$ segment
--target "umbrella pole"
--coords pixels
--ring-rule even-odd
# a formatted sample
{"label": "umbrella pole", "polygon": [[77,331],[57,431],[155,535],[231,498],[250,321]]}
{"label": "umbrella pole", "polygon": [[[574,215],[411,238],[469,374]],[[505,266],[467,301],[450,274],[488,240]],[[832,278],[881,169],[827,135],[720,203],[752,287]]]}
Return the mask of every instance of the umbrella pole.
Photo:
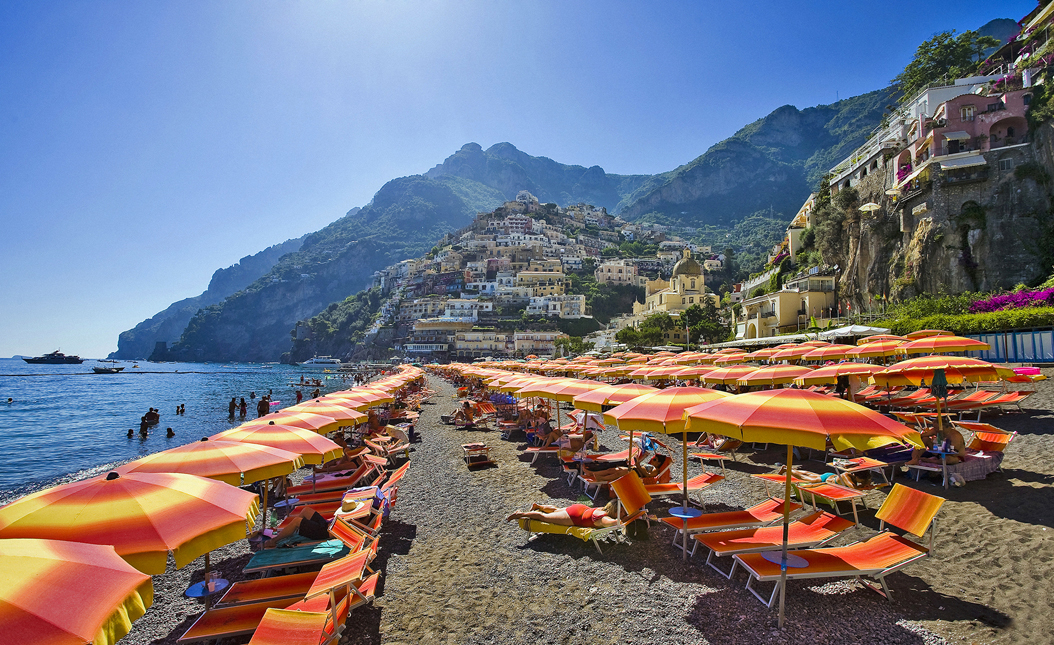
{"label": "umbrella pole", "polygon": [[[688,505],[688,489],[687,484],[688,480],[687,457],[688,459],[687,444],[687,427],[682,430],[683,434],[682,449],[683,493],[682,510],[686,512]],[[685,519],[684,523],[682,551],[682,560],[687,562],[687,544],[688,540],[687,519]]]}
{"label": "umbrella pole", "polygon": [[791,493],[793,449],[792,445],[788,444],[787,449],[785,486],[785,494],[783,508],[783,542],[782,546],[780,595],[779,618],[778,627],[782,629],[784,621],[784,607],[786,591],[787,565],[787,561],[789,534],[789,501]]}
{"label": "umbrella pole", "polygon": [[268,521],[268,499],[269,485],[270,479],[264,481],[263,500],[263,512],[261,534],[264,538],[265,542],[267,538],[266,533]]}
{"label": "umbrella pole", "polygon": [[210,608],[210,596],[208,587],[210,568],[210,552],[205,552],[205,564],[204,583],[203,581],[205,596],[205,609],[207,612]]}

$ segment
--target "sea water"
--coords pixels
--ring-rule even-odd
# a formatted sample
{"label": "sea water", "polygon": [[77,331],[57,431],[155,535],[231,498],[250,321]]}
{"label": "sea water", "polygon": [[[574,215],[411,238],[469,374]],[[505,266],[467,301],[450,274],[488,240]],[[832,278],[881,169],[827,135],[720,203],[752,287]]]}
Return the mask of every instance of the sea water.
{"label": "sea water", "polygon": [[[322,393],[350,387],[338,374],[327,374],[321,370],[270,364],[137,363],[126,361],[115,364],[126,368],[119,374],[94,374],[91,366],[104,364],[89,360],[80,365],[32,365],[18,359],[0,359],[0,505],[45,485],[100,473],[112,466],[151,453],[189,443],[239,425],[243,420],[228,418],[228,407],[231,397],[245,398],[248,407],[246,420],[256,418],[256,403],[272,389],[272,399],[279,402],[271,411],[294,404],[297,388],[308,398],[315,387],[291,387],[303,377],[323,379]],[[140,418],[152,407],[160,410],[161,420],[144,439],[139,433]],[[175,415],[178,404],[186,404],[186,415]],[[172,428],[176,436],[167,438],[167,428]],[[254,390],[257,398],[249,398]]]}

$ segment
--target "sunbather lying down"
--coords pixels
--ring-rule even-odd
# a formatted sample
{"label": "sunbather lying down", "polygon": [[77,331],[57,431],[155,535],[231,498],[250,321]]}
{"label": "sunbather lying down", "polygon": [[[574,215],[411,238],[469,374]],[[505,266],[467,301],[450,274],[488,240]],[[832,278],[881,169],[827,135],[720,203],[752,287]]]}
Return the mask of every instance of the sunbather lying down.
{"label": "sunbather lying down", "polygon": [[643,479],[657,476],[670,458],[665,455],[644,453],[631,470],[627,462],[612,462],[596,461],[583,463],[582,469],[587,471],[592,480],[600,482],[609,482],[614,481],[627,474],[632,470]]}
{"label": "sunbather lying down", "polygon": [[308,539],[318,541],[329,539],[328,521],[320,514],[308,505],[291,513],[292,521],[270,540],[266,541],[264,545],[268,549],[277,546],[279,541],[296,534]]}
{"label": "sunbather lying down", "polygon": [[[832,483],[855,489],[864,488],[870,488],[873,474],[868,470],[842,474],[828,473],[818,474],[813,472],[792,467],[792,476],[797,479],[810,483]],[[777,472],[782,475],[786,473],[786,466],[781,466]]]}
{"label": "sunbather lying down", "polygon": [[607,528],[619,525],[614,516],[617,512],[618,500],[612,500],[602,508],[594,508],[580,504],[574,504],[564,508],[534,503],[530,511],[517,511],[507,516],[506,521],[516,520],[521,518],[545,522],[552,524],[593,528]]}

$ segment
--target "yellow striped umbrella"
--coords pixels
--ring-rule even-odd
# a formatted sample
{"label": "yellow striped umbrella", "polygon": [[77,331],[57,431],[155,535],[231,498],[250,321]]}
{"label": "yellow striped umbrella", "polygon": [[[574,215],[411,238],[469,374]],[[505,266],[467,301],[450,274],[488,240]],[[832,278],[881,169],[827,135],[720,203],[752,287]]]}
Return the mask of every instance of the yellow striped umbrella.
{"label": "yellow striped umbrella", "polygon": [[934,371],[938,369],[953,370],[963,377],[960,380],[974,381],[994,381],[1003,378],[1009,378],[1015,375],[1012,369],[999,366],[977,359],[966,357],[932,355],[904,360],[889,366],[884,371],[875,374],[876,382],[887,382],[888,377],[901,376],[912,384],[918,385],[922,380],[932,381]]}
{"label": "yellow striped umbrella", "polygon": [[647,374],[645,378],[649,380],[669,380],[678,378],[678,373],[685,367],[678,365],[664,365],[658,367]]}
{"label": "yellow striped umbrella", "polygon": [[832,343],[824,341],[816,340],[811,340],[809,341],[805,341],[799,344],[803,345],[802,346],[823,347],[832,345]]}
{"label": "yellow striped umbrella", "polygon": [[[604,413],[604,422],[615,424],[621,430],[628,429],[630,433],[630,455],[633,454],[633,430],[667,434],[682,433],[683,497],[683,508],[687,509],[688,494],[687,449],[687,429],[684,416],[685,410],[701,403],[731,397],[731,394],[705,388],[691,387],[673,387],[637,397]],[[687,558],[686,545],[682,557]],[[687,531],[685,531],[685,546],[687,542]]]}
{"label": "yellow striped umbrella", "polygon": [[898,347],[904,342],[896,340],[885,340],[868,343],[847,351],[845,357],[854,360],[864,358],[872,358],[893,356],[898,354]]}
{"label": "yellow striped umbrella", "polygon": [[817,349],[816,347],[802,344],[792,347],[779,350],[770,357],[770,360],[776,361],[787,360],[796,360],[809,353]]}
{"label": "yellow striped umbrella", "polygon": [[153,585],[150,577],[134,568],[117,555],[112,546],[37,539],[0,539],[0,624],[3,630],[3,642],[39,645],[111,645],[130,631],[132,622],[143,616],[153,599]]}
{"label": "yellow striped umbrella", "polygon": [[838,376],[847,376],[854,375],[866,378],[883,370],[882,366],[858,363],[841,363],[833,365],[825,366],[803,375],[794,380],[795,384],[802,387],[806,386],[830,384],[837,383]]}
{"label": "yellow striped umbrella", "polygon": [[210,479],[184,474],[112,473],[55,487],[29,495],[0,508],[0,538],[35,538],[73,541],[113,546],[119,555],[139,570],[149,574],[163,574],[170,551],[178,569],[212,550],[245,537],[247,525],[253,524],[259,511],[256,494]]}
{"label": "yellow striped umbrella", "polygon": [[271,422],[265,426],[238,427],[213,435],[210,439],[226,441],[235,441],[268,446],[300,454],[305,464],[317,465],[340,457],[343,451],[340,445],[331,440],[312,431],[296,427],[276,424]]}
{"label": "yellow striped umbrella", "polygon": [[640,384],[628,383],[629,384],[610,385],[576,396],[573,400],[575,407],[584,410],[596,412],[602,412],[605,406],[614,406],[651,392],[658,392],[657,388]]}
{"label": "yellow striped umbrella", "polygon": [[305,413],[317,414],[330,417],[347,425],[357,425],[367,420],[367,415],[353,408],[354,403],[347,399],[324,398],[310,400],[282,409],[282,413]]}
{"label": "yellow striped umbrella", "polygon": [[[854,403],[805,390],[780,389],[754,392],[708,402],[689,409],[685,412],[690,429],[722,435],[746,442],[785,444],[787,448],[785,500],[790,500],[793,447],[800,446],[826,451],[828,440],[838,449],[854,448],[861,451],[903,441],[922,448],[922,443],[918,433],[872,410]],[[784,504],[782,564],[787,564],[787,545],[790,507]],[[780,603],[780,626],[783,621],[783,608],[786,585],[786,566],[782,566],[784,575]]]}
{"label": "yellow striped umbrella", "polygon": [[760,368],[737,379],[737,385],[744,386],[756,386],[765,385],[772,386],[790,383],[799,377],[808,374],[813,371],[810,367],[783,364]]}
{"label": "yellow striped umbrella", "polygon": [[938,353],[945,353],[986,350],[990,349],[990,345],[981,341],[955,336],[939,335],[941,336],[932,336],[904,343],[897,348],[898,353],[909,354]]}
{"label": "yellow striped umbrella", "polygon": [[590,380],[568,379],[566,382],[545,384],[541,389],[545,394],[541,395],[558,401],[569,402],[573,401],[575,397],[595,390],[607,387],[605,383],[597,381]]}
{"label": "yellow striped umbrella", "polygon": [[707,384],[722,384],[727,385],[736,384],[739,379],[746,375],[759,369],[757,366],[745,365],[733,365],[718,369],[707,373],[702,376],[702,381]]}
{"label": "yellow striped umbrella", "polygon": [[710,365],[693,365],[681,367],[676,373],[677,378],[687,378],[694,379],[713,371],[718,368]]}
{"label": "yellow striped umbrella", "polygon": [[643,379],[647,377],[650,373],[656,369],[658,369],[657,366],[646,366],[644,367],[640,367],[628,373],[628,377],[635,379]]}
{"label": "yellow striped umbrella", "polygon": [[774,348],[762,348],[764,349],[757,350],[746,355],[746,358],[753,360],[767,360],[771,359],[773,355],[780,351]]}
{"label": "yellow striped umbrella", "polygon": [[827,360],[836,360],[844,358],[848,351],[855,349],[855,346],[838,344],[836,345],[830,345],[823,347],[816,347],[811,351],[801,356],[802,360],[812,361]]}
{"label": "yellow striped umbrella", "polygon": [[860,338],[857,342],[858,346],[867,344],[873,342],[892,340],[903,342],[909,340],[907,337],[888,334],[881,334]]}
{"label": "yellow striped umbrella", "polygon": [[235,486],[239,486],[286,475],[303,466],[304,462],[300,454],[264,445],[204,438],[199,441],[152,454],[119,467],[118,473],[180,473],[210,478]]}
{"label": "yellow striped umbrella", "polygon": [[906,334],[906,340],[915,340],[935,336],[952,336],[953,334],[949,331],[941,330],[928,329],[924,330],[920,330]]}
{"label": "yellow striped umbrella", "polygon": [[342,426],[349,424],[324,415],[280,411],[245,423],[239,427],[263,426],[268,425],[272,420],[275,424],[288,425],[311,430],[323,435],[336,431]]}
{"label": "yellow striped umbrella", "polygon": [[713,365],[722,366],[728,366],[738,364],[745,360],[748,360],[748,353],[730,353],[715,358],[712,362]]}

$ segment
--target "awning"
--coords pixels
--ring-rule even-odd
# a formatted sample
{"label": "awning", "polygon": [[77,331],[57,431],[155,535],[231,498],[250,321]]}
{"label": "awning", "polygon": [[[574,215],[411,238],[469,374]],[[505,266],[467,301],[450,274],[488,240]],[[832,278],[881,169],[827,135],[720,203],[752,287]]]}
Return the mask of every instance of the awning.
{"label": "awning", "polygon": [[933,160],[931,159],[923,164],[902,180],[897,183],[898,188],[903,186],[920,175],[920,174],[929,169],[930,165]]}
{"label": "awning", "polygon": [[964,157],[939,161],[942,169],[947,170],[964,168],[968,167],[985,165],[988,163],[981,154],[977,154]]}
{"label": "awning", "polygon": [[971,138],[971,135],[964,131],[955,131],[953,132],[947,132],[943,133],[944,137],[949,140],[966,140]]}

